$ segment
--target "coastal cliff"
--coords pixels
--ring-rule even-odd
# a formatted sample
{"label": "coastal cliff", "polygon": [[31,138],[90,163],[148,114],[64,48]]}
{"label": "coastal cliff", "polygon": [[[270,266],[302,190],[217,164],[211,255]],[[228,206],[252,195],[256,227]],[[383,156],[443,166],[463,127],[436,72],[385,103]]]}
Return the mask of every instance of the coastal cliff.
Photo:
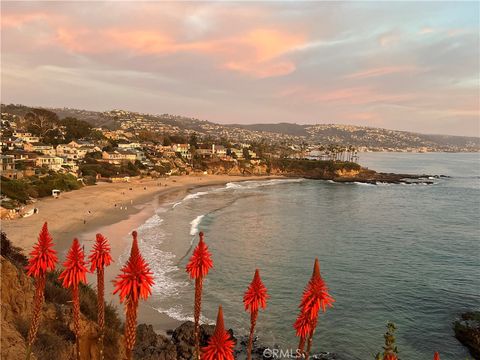
{"label": "coastal cliff", "polygon": [[433,184],[432,178],[427,175],[398,174],[392,173],[382,173],[362,167],[359,164],[351,162],[345,162],[310,160],[280,159],[275,159],[267,162],[259,161],[240,161],[236,162],[220,161],[211,161],[205,164],[204,170],[209,174],[213,174],[218,175],[222,174],[242,176],[264,176],[268,175],[273,176],[299,177],[320,180],[328,180],[336,182],[357,182],[374,184],[381,183],[405,183],[420,182],[424,184]]}

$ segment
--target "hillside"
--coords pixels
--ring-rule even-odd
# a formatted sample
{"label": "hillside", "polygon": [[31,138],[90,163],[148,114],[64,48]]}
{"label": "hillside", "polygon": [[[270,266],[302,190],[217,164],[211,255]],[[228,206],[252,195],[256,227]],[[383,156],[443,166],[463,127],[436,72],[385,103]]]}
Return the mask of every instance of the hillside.
{"label": "hillside", "polygon": [[[164,114],[159,115],[138,113],[121,110],[115,110],[103,112],[65,108],[52,108],[59,118],[72,117],[89,122],[95,127],[99,127],[140,131],[145,130],[159,133],[180,134],[196,133],[201,136],[207,136],[214,139],[227,139],[234,142],[257,142],[301,144],[305,143],[323,145],[337,144],[342,145],[352,145],[362,150],[385,151],[413,151],[417,150],[428,151],[480,151],[480,137],[473,137],[442,135],[433,135],[377,128],[348,125],[327,124],[305,125],[286,123],[271,124],[225,125],[183,116]],[[4,113],[23,116],[32,109],[23,105],[2,105],[2,118]]]}

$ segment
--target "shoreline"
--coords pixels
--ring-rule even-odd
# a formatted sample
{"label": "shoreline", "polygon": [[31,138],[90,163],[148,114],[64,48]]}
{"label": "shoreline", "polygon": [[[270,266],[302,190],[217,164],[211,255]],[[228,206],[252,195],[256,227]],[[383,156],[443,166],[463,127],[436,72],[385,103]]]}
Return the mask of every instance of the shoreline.
{"label": "shoreline", "polygon": [[[118,296],[113,295],[113,281],[119,273],[125,261],[121,256],[131,244],[131,232],[140,226],[155,213],[155,208],[182,198],[191,190],[200,187],[222,185],[232,182],[272,180],[283,178],[279,176],[246,176],[207,175],[203,176],[182,176],[165,179],[145,179],[128,183],[107,184],[103,183],[62,194],[59,199],[50,198],[42,199],[31,205],[39,208],[39,213],[26,218],[2,221],[2,229],[15,246],[22,248],[26,256],[30,251],[44,222],[48,221],[49,230],[54,240],[60,261],[59,268],[75,236],[84,247],[87,258],[97,233],[101,232],[109,241],[114,262],[105,269],[105,299],[117,308],[119,314],[123,317],[123,306],[119,301]],[[182,321],[173,318],[152,308],[147,301],[139,304],[138,322],[151,324],[156,332],[164,334],[180,325]],[[87,274],[87,283],[96,284],[96,274]]]}
{"label": "shoreline", "polygon": [[148,206],[153,206],[156,201],[164,197],[172,196],[176,192],[185,192],[195,187],[220,185],[233,182],[282,178],[281,176],[239,176],[219,175],[187,176],[174,177],[157,179],[141,179],[126,183],[101,183],[91,186],[86,186],[78,190],[62,193],[58,199],[52,198],[43,198],[27,206],[38,208],[39,213],[28,217],[1,221],[1,230],[5,232],[14,245],[23,249],[26,254],[30,252],[37,239],[38,234],[44,222],[48,222],[49,230],[59,250],[68,249],[74,237],[78,237],[95,229],[118,223],[140,213]]}

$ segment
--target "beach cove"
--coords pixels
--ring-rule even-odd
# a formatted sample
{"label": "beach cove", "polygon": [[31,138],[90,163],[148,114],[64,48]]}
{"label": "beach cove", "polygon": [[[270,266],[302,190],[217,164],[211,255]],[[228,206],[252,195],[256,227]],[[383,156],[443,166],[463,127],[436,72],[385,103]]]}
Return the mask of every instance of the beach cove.
{"label": "beach cove", "polygon": [[[38,234],[44,222],[48,222],[49,230],[54,240],[61,261],[63,261],[73,239],[78,238],[83,246],[87,257],[98,231],[107,237],[112,248],[113,264],[105,270],[106,299],[116,305],[122,315],[121,307],[117,296],[113,296],[113,280],[119,273],[126,259],[121,258],[128,251],[131,244],[131,232],[143,224],[153,215],[158,207],[182,199],[188,192],[200,187],[218,186],[236,182],[278,179],[280,176],[250,176],[204,175],[202,176],[179,176],[155,179],[148,178],[135,180],[127,183],[99,183],[94,186],[88,186],[74,191],[62,193],[59,198],[43,198],[28,206],[38,208],[38,213],[28,217],[2,221],[2,229],[15,246],[21,247],[27,255],[37,240]],[[157,311],[144,303],[140,303],[139,323],[144,322],[154,325],[155,330],[163,333],[177,326],[182,322]],[[89,283],[96,283],[95,275],[89,274],[87,278]]]}

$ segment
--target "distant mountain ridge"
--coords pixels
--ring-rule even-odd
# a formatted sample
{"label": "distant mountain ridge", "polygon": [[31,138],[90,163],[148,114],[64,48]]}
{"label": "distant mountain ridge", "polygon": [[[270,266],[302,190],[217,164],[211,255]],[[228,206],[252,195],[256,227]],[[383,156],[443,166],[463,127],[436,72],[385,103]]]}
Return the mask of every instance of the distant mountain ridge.
{"label": "distant mountain ridge", "polygon": [[[304,143],[326,145],[330,144],[349,145],[374,150],[397,150],[456,151],[480,151],[480,137],[473,137],[446,135],[423,134],[405,131],[350,125],[328,124],[302,125],[293,123],[260,124],[218,124],[213,122],[182,116],[166,114],[149,114],[119,110],[114,110],[103,112],[65,108],[45,108],[56,113],[60,118],[71,117],[86,121],[96,127],[105,127],[111,129],[119,129],[146,130],[151,131],[196,133],[215,138],[225,138],[237,142],[261,141],[299,144]],[[2,112],[9,112],[21,116],[26,114],[31,108],[23,105],[2,105]]]}

